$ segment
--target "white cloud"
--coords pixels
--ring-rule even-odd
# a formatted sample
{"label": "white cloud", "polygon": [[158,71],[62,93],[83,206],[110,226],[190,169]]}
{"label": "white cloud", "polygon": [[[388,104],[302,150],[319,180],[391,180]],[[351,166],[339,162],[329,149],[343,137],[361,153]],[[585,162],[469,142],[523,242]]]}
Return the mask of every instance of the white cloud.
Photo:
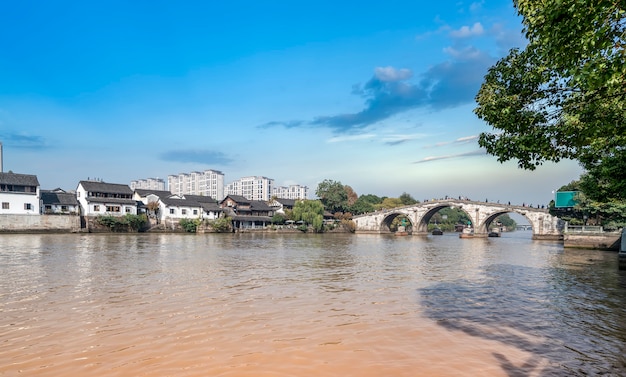
{"label": "white cloud", "polygon": [[452,30],[449,35],[454,38],[466,38],[474,36],[479,36],[484,34],[484,29],[481,23],[478,22],[471,26],[472,27],[467,26],[463,26],[457,30]]}
{"label": "white cloud", "polygon": [[388,82],[405,80],[412,77],[412,71],[409,69],[397,69],[388,65],[387,67],[379,67],[375,68],[375,75],[377,79],[384,82]]}

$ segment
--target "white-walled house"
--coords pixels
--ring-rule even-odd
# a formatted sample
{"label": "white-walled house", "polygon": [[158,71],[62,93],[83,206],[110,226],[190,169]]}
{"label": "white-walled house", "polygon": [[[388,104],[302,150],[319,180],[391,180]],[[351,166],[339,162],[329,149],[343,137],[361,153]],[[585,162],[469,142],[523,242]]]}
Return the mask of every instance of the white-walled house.
{"label": "white-walled house", "polygon": [[35,175],[21,174],[10,172],[0,172],[0,214],[15,214],[40,215],[40,188],[38,180]]}
{"label": "white-walled house", "polygon": [[108,183],[97,181],[80,181],[76,190],[77,201],[80,203],[82,215],[87,216],[109,215],[114,216],[123,216],[127,214],[137,214],[137,201],[133,199],[133,192],[128,185]]}
{"label": "white-walled house", "polygon": [[41,208],[43,214],[68,214],[76,215],[80,213],[80,206],[77,200],[75,192],[67,192],[59,188],[52,190],[40,190],[41,200]]}

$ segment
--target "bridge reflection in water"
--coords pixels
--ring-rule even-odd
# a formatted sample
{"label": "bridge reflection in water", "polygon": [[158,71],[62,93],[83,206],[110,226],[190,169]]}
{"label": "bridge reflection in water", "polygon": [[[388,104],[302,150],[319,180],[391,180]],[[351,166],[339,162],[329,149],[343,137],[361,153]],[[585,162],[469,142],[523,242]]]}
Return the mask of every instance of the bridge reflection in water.
{"label": "bridge reflection in water", "polygon": [[509,213],[516,213],[527,219],[529,224],[527,230],[532,230],[534,239],[546,239],[559,240],[563,238],[561,221],[557,217],[550,215],[547,209],[513,205],[505,205],[498,203],[482,202],[452,199],[446,199],[435,201],[430,201],[407,206],[394,208],[361,215],[354,216],[353,219],[356,225],[356,233],[391,233],[390,226],[393,220],[398,216],[404,215],[410,222],[405,229],[412,235],[428,235],[428,224],[433,215],[442,209],[447,207],[459,209],[466,213],[472,224],[475,237],[487,237],[490,225],[498,216]]}

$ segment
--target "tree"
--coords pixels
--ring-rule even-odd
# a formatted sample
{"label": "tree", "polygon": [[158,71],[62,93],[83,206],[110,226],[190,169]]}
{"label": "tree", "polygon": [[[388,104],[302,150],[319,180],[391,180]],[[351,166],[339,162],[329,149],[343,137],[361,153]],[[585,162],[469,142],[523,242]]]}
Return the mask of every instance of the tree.
{"label": "tree", "polygon": [[609,186],[624,181],[622,175],[603,174],[605,167],[624,157],[626,144],[626,55],[624,48],[626,41],[625,2],[612,0],[583,1],[573,0],[514,0],[514,4],[523,19],[524,31],[529,43],[524,50],[513,50],[490,69],[476,97],[477,105],[475,113],[495,129],[496,133],[481,133],[478,143],[501,161],[516,160],[521,168],[532,170],[546,161],[558,162],[562,159],[575,159],[587,170],[598,172]]}
{"label": "tree", "polygon": [[419,201],[415,199],[409,194],[405,192],[403,192],[400,196],[399,198],[403,205],[410,205],[414,204],[419,203]]}
{"label": "tree", "polygon": [[357,201],[358,197],[358,195],[350,186],[346,185],[344,187],[347,197],[347,207],[351,206]]}
{"label": "tree", "polygon": [[348,199],[348,195],[341,182],[327,179],[318,184],[316,194],[325,208],[332,213],[337,212],[342,212],[349,206],[347,205]]}
{"label": "tree", "polygon": [[316,232],[323,232],[323,219],[324,207],[321,201],[317,200],[299,200],[295,202],[292,212],[292,218],[296,221],[303,221],[307,225],[312,225]]}
{"label": "tree", "polygon": [[398,198],[386,198],[379,204],[373,206],[377,208],[378,209],[389,209],[404,206],[403,202]]}

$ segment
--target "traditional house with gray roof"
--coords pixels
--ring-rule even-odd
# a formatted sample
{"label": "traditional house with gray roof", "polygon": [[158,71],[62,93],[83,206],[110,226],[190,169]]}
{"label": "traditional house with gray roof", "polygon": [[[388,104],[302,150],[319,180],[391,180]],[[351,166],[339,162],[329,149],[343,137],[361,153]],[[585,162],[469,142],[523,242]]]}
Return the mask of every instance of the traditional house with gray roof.
{"label": "traditional house with gray roof", "polygon": [[86,216],[111,215],[112,216],[123,216],[127,214],[137,214],[137,201],[133,199],[133,192],[128,185],[120,184],[108,183],[97,181],[80,181],[77,188],[76,193],[77,199],[80,204],[82,214]]}
{"label": "traditional house with gray roof", "polygon": [[40,187],[36,175],[20,174],[10,172],[0,172],[0,214],[17,214],[40,215]]}
{"label": "traditional house with gray roof", "polygon": [[76,194],[72,192],[67,192],[59,188],[52,190],[41,190],[41,207],[44,214],[59,214],[76,215],[80,213],[80,206],[76,197]]}
{"label": "traditional house with gray roof", "polygon": [[273,210],[267,203],[260,201],[250,200],[242,196],[236,195],[229,195],[220,202],[220,206],[228,216],[232,218],[234,229],[251,229],[264,228],[270,225],[274,214]]}

